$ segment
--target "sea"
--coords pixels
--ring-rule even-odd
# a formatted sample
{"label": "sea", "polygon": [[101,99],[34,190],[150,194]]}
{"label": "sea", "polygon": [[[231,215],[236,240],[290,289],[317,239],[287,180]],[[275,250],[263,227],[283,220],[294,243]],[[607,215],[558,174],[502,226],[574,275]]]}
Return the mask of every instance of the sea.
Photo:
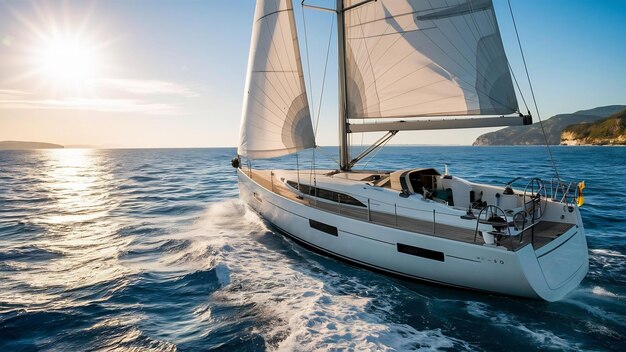
{"label": "sea", "polygon": [[[0,351],[397,351],[626,351],[626,147],[566,147],[551,147],[561,180],[585,183],[585,203],[581,209],[589,244],[590,270],[583,283],[559,303],[481,293],[392,278],[312,253],[276,232],[238,199],[236,172],[230,164],[236,149],[64,149],[21,151],[0,151]],[[518,176],[515,186],[522,188],[535,175],[549,181],[554,175],[546,147],[397,146],[384,148],[373,159],[364,160],[361,167],[383,170],[432,167],[469,180],[503,185]],[[336,168],[336,148],[322,148],[318,151],[252,163],[252,167],[297,168],[306,176],[315,158],[315,168]]]}

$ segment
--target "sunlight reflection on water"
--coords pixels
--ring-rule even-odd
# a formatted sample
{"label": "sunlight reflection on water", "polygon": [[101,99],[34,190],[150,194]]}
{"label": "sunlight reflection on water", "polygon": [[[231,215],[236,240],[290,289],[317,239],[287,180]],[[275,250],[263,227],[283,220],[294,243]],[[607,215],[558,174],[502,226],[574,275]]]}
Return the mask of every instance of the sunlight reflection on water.
{"label": "sunlight reflection on water", "polygon": [[[104,157],[96,151],[85,149],[57,149],[43,151],[43,168],[31,169],[32,176],[40,180],[39,185],[52,201],[40,209],[42,216],[36,218],[32,221],[45,229],[40,237],[30,246],[52,254],[55,258],[47,262],[29,263],[27,267],[21,268],[11,280],[29,285],[32,289],[22,293],[15,303],[51,303],[56,309],[68,305],[66,291],[113,281],[130,274],[130,270],[119,263],[118,256],[121,247],[127,246],[130,240],[111,235],[120,227],[107,218],[108,213],[118,205],[107,196],[112,192],[113,178],[106,168]],[[14,295],[2,289],[0,293],[0,301],[3,295]]]}

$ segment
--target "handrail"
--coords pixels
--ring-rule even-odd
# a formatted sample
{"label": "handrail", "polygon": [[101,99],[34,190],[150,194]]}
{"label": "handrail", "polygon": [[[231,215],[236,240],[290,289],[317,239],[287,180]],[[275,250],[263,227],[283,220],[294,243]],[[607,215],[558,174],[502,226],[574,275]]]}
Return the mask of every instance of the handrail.
{"label": "handrail", "polygon": [[[493,205],[489,205],[482,209],[481,209],[476,220],[476,226],[474,234],[474,241],[475,243],[478,233],[479,224],[487,224],[493,226],[494,229],[493,234],[497,233],[502,234],[502,230],[496,227],[504,227],[507,231],[509,239],[511,236],[510,226],[506,214],[503,209],[497,206]],[[495,243],[498,244],[499,240],[494,236]],[[504,221],[496,221],[497,217],[498,218]],[[483,212],[485,212],[484,218],[482,218]],[[500,214],[504,216],[500,218]]]}
{"label": "handrail", "polygon": [[[570,182],[566,183],[559,180],[555,181],[554,176],[549,183],[551,184],[550,191],[551,191],[550,198],[555,201],[569,205],[573,204],[577,196],[577,187],[572,188],[572,186],[576,186],[578,184],[575,182]],[[559,200],[559,190],[562,195]],[[574,194],[570,194],[572,190],[574,190]],[[572,199],[570,202],[570,198]]]}
{"label": "handrail", "polygon": [[[309,205],[322,210],[333,212],[349,217],[387,226],[394,226],[401,229],[407,229],[407,220],[414,220],[423,223],[419,226],[432,225],[432,231],[431,235],[439,237],[437,233],[438,225],[453,226],[461,229],[472,230],[462,224],[454,224],[447,221],[439,221],[438,217],[459,217],[466,214],[460,210],[458,212],[441,209],[422,209],[369,197],[345,191],[329,190],[340,194],[335,201],[300,192],[285,184],[283,179],[279,183],[282,187],[275,185],[273,178],[279,176],[270,169],[270,182],[272,191],[279,193],[283,190],[300,195],[301,199],[305,198]],[[531,230],[531,238],[530,243],[534,244],[534,228],[539,222],[535,214],[529,214],[518,220],[509,220],[510,218],[502,208],[490,204],[479,212],[474,230],[474,242],[476,244],[479,230],[486,231],[479,225],[494,226],[494,230],[490,232],[498,238],[496,243],[503,246],[509,250],[516,250],[521,246],[528,243],[523,240],[527,232]],[[572,192],[571,184],[561,182],[560,184],[550,183],[550,194],[557,196],[563,192],[567,197]],[[485,215],[490,207],[492,212],[501,217],[505,221],[490,221]],[[346,196],[350,196],[362,202],[364,206],[359,206],[344,202]],[[509,242],[504,241],[500,235],[507,235]],[[427,234],[431,231],[423,229],[418,232]],[[426,203],[433,201],[423,198]],[[454,239],[447,235],[443,238]],[[510,227],[515,226],[515,233]],[[565,201],[570,202],[566,196]],[[384,214],[387,218],[381,218]],[[400,226],[400,218],[403,222]],[[521,226],[517,226],[521,222]]]}

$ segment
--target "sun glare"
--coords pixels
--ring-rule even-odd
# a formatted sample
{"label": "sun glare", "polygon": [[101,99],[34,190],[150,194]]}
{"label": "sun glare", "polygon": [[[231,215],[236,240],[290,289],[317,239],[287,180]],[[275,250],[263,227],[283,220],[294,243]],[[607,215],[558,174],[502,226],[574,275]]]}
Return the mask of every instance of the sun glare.
{"label": "sun glare", "polygon": [[102,88],[102,80],[110,74],[111,62],[111,51],[109,47],[120,38],[111,36],[111,32],[105,30],[102,23],[92,20],[96,2],[86,2],[84,7],[79,6],[83,11],[76,10],[70,11],[66,6],[52,7],[47,1],[31,2],[31,6],[25,5],[7,6],[13,17],[24,29],[24,34],[19,39],[5,38],[6,43],[0,41],[0,47],[4,46],[11,47],[14,55],[9,57],[15,69],[5,81],[19,85],[25,82],[31,84],[31,91],[53,99],[97,96]]}
{"label": "sun glare", "polygon": [[83,40],[69,36],[61,36],[57,38],[48,38],[41,46],[38,55],[39,66],[41,71],[52,84],[58,86],[80,86],[88,84],[96,78],[98,69],[98,62],[96,52],[93,46]]}

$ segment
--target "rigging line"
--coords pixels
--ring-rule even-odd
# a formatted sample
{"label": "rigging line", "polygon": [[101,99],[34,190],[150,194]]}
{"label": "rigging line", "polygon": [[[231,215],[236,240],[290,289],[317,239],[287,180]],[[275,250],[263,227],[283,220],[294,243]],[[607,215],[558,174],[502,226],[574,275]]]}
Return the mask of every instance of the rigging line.
{"label": "rigging line", "polygon": [[314,178],[315,168],[315,148],[313,148],[309,171],[309,185],[311,184],[311,180],[313,176]]}
{"label": "rigging line", "polygon": [[297,172],[298,188],[299,193],[300,191],[300,178],[299,165],[299,161],[298,152],[295,153],[296,159]]}
{"label": "rigging line", "polygon": [[[362,149],[363,147],[363,142],[365,133],[361,133],[361,141],[360,145]],[[363,124],[364,122],[365,124],[365,120],[364,118],[361,119]]]}
{"label": "rigging line", "polygon": [[387,144],[392,138],[390,138],[386,141],[379,147],[378,148],[373,155],[372,154],[363,167],[364,170],[372,159],[373,160],[376,156]]}
{"label": "rigging line", "polygon": [[527,65],[521,43],[517,27],[510,0],[507,0],[513,24],[524,66],[530,89],[531,94],[536,112],[539,120],[540,125],[544,138],[553,169],[558,180],[560,185],[561,180],[551,149],[548,143],[548,138],[545,131],[538,107],[529,73]]}
{"label": "rigging line", "polygon": [[520,93],[520,95],[525,106],[527,111],[530,113],[530,110],[527,103],[522,91],[520,87],[516,77],[509,62],[507,61],[507,65],[509,66],[509,70],[512,76],[514,81],[517,88]]}
{"label": "rigging line", "polygon": [[330,49],[332,41],[332,37],[334,26],[335,19],[333,18],[331,21],[331,26],[328,43],[325,63],[322,82],[320,97],[318,108],[318,111],[316,119],[314,132],[314,136],[316,136],[320,119],[321,111],[321,107],[323,99],[324,90],[328,64]]}
{"label": "rigging line", "polygon": [[321,147],[317,145],[315,149],[319,150],[321,154],[329,159],[335,163],[339,166],[340,165],[339,161],[338,161],[329,155],[325,153]]}
{"label": "rigging line", "polygon": [[[309,90],[311,94],[311,103],[313,103],[314,96],[312,82],[312,77],[310,67],[311,66],[309,53],[308,42],[307,30],[305,17],[304,4],[304,0],[301,4],[301,9],[303,25],[304,33],[305,48],[307,63],[307,69],[309,86]],[[315,115],[314,104],[311,104],[311,112],[314,117]],[[315,137],[315,132],[314,135]]]}
{"label": "rigging line", "polygon": [[[308,104],[308,93],[307,96],[307,103],[310,107],[312,116],[315,116],[314,103],[314,97],[312,81],[312,77],[310,69],[311,66],[310,59],[308,41],[308,33],[306,25],[306,21],[304,7],[304,0],[301,3],[301,10],[303,25],[304,32],[305,50],[306,57],[308,78],[309,90],[311,94],[311,104]],[[313,150],[313,157],[311,161],[309,172],[309,184],[311,184],[311,179],[314,173],[315,165],[315,150]],[[316,134],[314,130],[314,140],[316,140]]]}
{"label": "rigging line", "polygon": [[[313,148],[313,155],[312,160],[313,170],[312,175],[313,173],[313,186],[317,189],[316,173],[315,154],[315,148]],[[310,175],[309,181],[309,185],[311,185],[311,177]],[[317,205],[317,201],[315,197],[315,205]],[[310,199],[309,197],[309,201],[310,203]],[[310,195],[310,190],[309,193]]]}
{"label": "rigging line", "polygon": [[[347,138],[348,140],[348,146],[350,155],[353,155],[353,149],[352,138],[352,134],[349,134]],[[349,160],[348,161],[349,163]]]}
{"label": "rigging line", "polygon": [[[330,49],[332,41],[332,37],[334,26],[335,19],[331,17],[331,25],[324,68],[319,103],[317,112],[317,116],[315,118],[315,122],[314,135],[316,138],[317,134],[321,112],[321,107],[323,99],[324,93],[325,83],[328,65]],[[309,72],[311,91],[312,100],[314,97],[312,90],[312,83],[311,81],[312,77],[310,73],[310,64],[308,50],[308,44],[307,37],[306,24],[304,25],[305,35],[305,41],[307,53],[307,65]],[[310,178],[309,182],[311,182],[311,173],[313,176],[313,181],[316,185],[316,177],[315,173],[316,167],[315,149],[314,147],[312,162]],[[303,23],[305,23],[304,16],[304,8],[303,11]],[[315,110],[312,111],[313,116],[315,116]]]}

